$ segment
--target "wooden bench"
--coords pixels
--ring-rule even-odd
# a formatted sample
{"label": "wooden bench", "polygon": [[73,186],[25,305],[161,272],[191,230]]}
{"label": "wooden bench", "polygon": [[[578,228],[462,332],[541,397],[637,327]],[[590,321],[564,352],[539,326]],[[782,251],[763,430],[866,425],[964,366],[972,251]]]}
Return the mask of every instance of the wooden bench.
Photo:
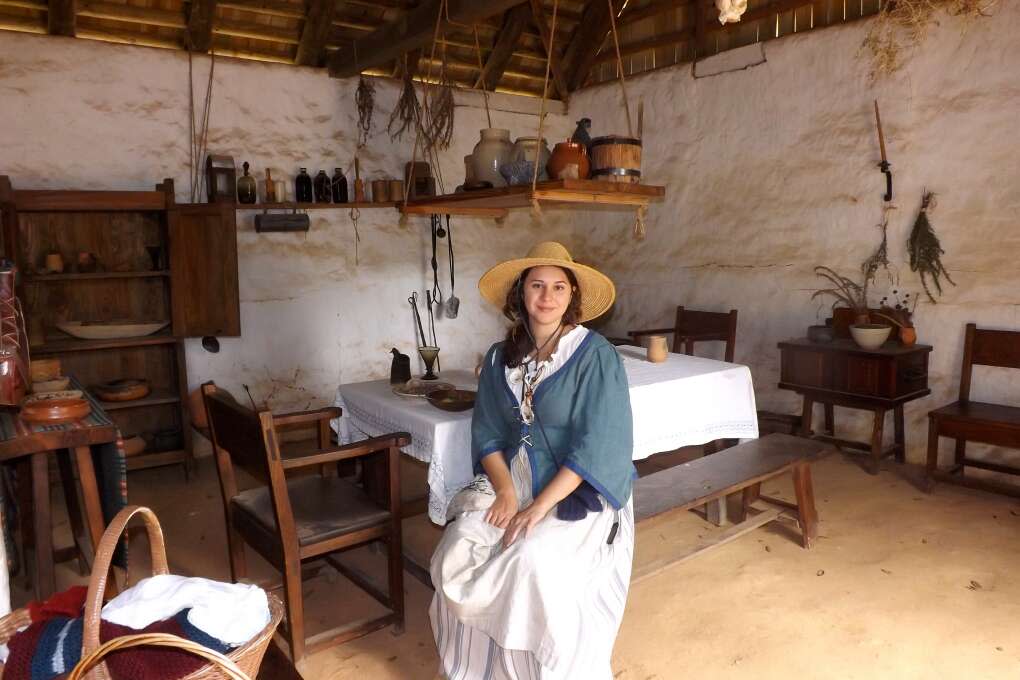
{"label": "wooden bench", "polygon": [[[809,549],[817,536],[817,518],[809,464],[833,450],[827,443],[783,434],[772,434],[675,467],[653,473],[637,480],[634,485],[634,505],[635,521],[639,523],[667,512],[692,509],[737,492],[742,492],[742,520],[710,541],[682,553],[653,561],[634,570],[632,581],[638,582],[705,551],[722,545],[783,516],[796,517],[801,530],[803,546]],[[760,484],[792,471],[796,498],[796,504],[760,495]],[[774,507],[762,510],[751,506],[758,499]]]}

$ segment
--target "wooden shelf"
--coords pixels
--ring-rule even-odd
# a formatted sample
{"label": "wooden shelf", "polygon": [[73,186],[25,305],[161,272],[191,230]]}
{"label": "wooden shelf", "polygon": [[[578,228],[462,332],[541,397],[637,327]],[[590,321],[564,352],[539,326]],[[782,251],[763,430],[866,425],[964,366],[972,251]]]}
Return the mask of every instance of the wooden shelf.
{"label": "wooden shelf", "polygon": [[359,209],[384,208],[396,208],[398,204],[395,200],[386,202],[353,202],[340,204],[330,203],[307,203],[289,202],[254,204],[235,204],[235,209],[239,211],[291,210],[327,210],[331,209],[338,210],[358,208]]}
{"label": "wooden shelf", "polygon": [[41,345],[30,347],[31,352],[36,355],[88,351],[129,347],[169,344],[177,343],[178,339],[171,335],[162,334],[133,338],[120,338],[97,340],[87,340],[72,338],[48,341]]}
{"label": "wooden shelf", "polygon": [[25,283],[36,283],[83,280],[118,279],[168,277],[170,271],[164,270],[152,271],[112,272],[78,273],[72,273],[37,275],[26,275],[24,279]]}
{"label": "wooden shelf", "polygon": [[542,206],[557,205],[567,205],[577,208],[626,208],[646,206],[653,201],[661,200],[665,195],[665,186],[565,179],[538,183],[533,191],[530,184],[500,188],[450,194],[412,201],[404,210],[408,213],[430,213],[453,214],[482,217],[503,217],[509,209],[531,208],[532,200],[537,200]]}
{"label": "wooden shelf", "polygon": [[180,397],[169,390],[158,390],[153,390],[145,397],[128,401],[105,401],[97,399],[98,402],[105,411],[112,411],[135,408],[139,408],[160,405],[175,404],[181,401]]}
{"label": "wooden shelf", "polygon": [[130,457],[126,458],[126,467],[127,471],[131,471],[180,463],[187,464],[190,458],[189,454],[186,450],[179,449],[167,451],[157,451],[153,452],[145,451]]}
{"label": "wooden shelf", "polygon": [[18,212],[78,212],[101,211],[162,211],[167,209],[167,195],[161,191],[90,191],[68,190],[14,190],[13,197]]}

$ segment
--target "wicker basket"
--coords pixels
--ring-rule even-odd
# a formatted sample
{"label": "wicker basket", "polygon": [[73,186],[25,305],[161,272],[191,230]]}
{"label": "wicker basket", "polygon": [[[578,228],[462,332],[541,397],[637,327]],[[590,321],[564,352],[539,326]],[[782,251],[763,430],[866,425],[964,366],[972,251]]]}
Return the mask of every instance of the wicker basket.
{"label": "wicker basket", "polygon": [[[148,507],[128,506],[121,510],[106,529],[97,550],[89,582],[84,614],[82,659],[69,676],[69,680],[111,680],[102,658],[116,649],[145,645],[168,646],[190,651],[209,660],[209,664],[180,680],[250,680],[256,677],[265,651],[283,615],[283,605],[275,595],[268,593],[271,620],[263,630],[245,644],[225,656],[191,641],[168,634],[143,634],[119,637],[109,641],[101,646],[99,642],[99,626],[104,593],[113,553],[129,521],[137,514],[143,518],[149,542],[153,575],[169,574],[162,530],[155,515]],[[16,630],[30,623],[27,609],[19,609],[0,619],[0,642],[6,642]]]}

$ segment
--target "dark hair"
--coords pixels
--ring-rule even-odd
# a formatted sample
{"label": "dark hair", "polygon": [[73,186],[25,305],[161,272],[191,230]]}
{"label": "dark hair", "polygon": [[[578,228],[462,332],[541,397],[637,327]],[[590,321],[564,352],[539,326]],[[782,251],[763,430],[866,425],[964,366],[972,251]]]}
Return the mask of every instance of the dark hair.
{"label": "dark hair", "polygon": [[[525,357],[535,348],[529,329],[524,326],[530,322],[524,303],[524,283],[532,268],[527,268],[521,272],[508,291],[502,313],[512,324],[507,332],[503,349],[503,362],[506,367],[512,368],[520,365]],[[581,293],[575,274],[570,269],[559,267],[564,273],[571,286],[572,292],[571,299],[562,318],[564,325],[577,325],[581,317]]]}

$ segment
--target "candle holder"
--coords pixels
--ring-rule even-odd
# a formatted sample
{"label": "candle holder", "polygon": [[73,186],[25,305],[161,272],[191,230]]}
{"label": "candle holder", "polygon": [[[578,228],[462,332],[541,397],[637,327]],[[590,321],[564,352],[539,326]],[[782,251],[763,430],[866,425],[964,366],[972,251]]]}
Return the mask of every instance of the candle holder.
{"label": "candle holder", "polygon": [[433,346],[423,346],[418,348],[419,353],[426,366],[426,371],[421,380],[438,380],[438,376],[432,371],[437,359],[441,348]]}

